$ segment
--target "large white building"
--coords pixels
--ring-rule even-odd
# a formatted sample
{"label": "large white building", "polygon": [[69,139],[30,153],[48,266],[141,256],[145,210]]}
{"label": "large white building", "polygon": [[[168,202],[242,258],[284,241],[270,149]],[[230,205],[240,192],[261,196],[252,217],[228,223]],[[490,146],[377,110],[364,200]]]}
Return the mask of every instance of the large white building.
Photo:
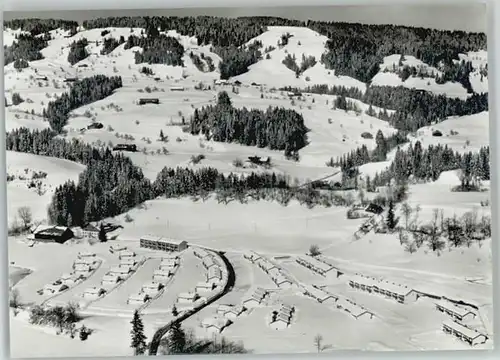
{"label": "large white building", "polygon": [[365,276],[358,274],[349,276],[349,286],[352,288],[384,296],[402,303],[413,302],[417,300],[419,296],[415,290],[399,284],[387,281]]}
{"label": "large white building", "polygon": [[[308,255],[304,255],[296,258],[296,262],[303,266],[308,268],[313,271],[325,277],[327,273],[335,269],[336,270],[332,265],[328,264]],[[338,277],[338,273],[337,271],[337,275]]]}
{"label": "large white building", "polygon": [[367,318],[372,319],[374,315],[372,312],[357,304],[351,300],[346,298],[339,298],[336,303],[337,309],[345,311],[356,319],[362,318]]}
{"label": "large white building", "polygon": [[437,311],[445,313],[451,317],[455,320],[461,321],[470,319],[475,318],[476,314],[468,309],[460,307],[450,302],[443,301],[439,301],[435,303]]}
{"label": "large white building", "polygon": [[310,285],[304,285],[303,287],[303,291],[304,295],[311,297],[316,300],[320,303],[323,303],[327,301],[334,302],[336,302],[339,298],[334,295],[326,292],[314,286]]}
{"label": "large white building", "polygon": [[442,327],[443,331],[447,334],[453,335],[459,339],[467,343],[471,346],[475,346],[476,345],[485,343],[488,339],[488,337],[474,329],[468,327],[458,322],[454,321],[444,321]]}
{"label": "large white building", "polygon": [[140,248],[147,248],[153,250],[165,251],[172,252],[179,252],[187,249],[188,245],[186,241],[172,239],[150,235],[146,235],[140,238]]}

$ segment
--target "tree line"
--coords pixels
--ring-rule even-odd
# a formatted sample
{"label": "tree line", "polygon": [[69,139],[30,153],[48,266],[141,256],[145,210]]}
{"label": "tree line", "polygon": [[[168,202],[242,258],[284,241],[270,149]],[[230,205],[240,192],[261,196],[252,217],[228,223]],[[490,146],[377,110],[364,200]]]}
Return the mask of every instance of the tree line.
{"label": "tree line", "polygon": [[[445,119],[452,116],[463,116],[488,111],[488,93],[472,94],[465,100],[434,94],[426,91],[400,86],[369,86],[365,93],[355,87],[348,88],[343,86],[314,85],[303,89],[288,87],[281,88],[281,90],[333,95],[352,98],[383,109],[378,114],[372,113],[377,117],[388,122],[397,129],[404,132],[413,132],[420,128]],[[384,109],[396,110],[390,114]]]}
{"label": "tree line", "polygon": [[116,38],[109,37],[105,39],[104,39],[102,48],[100,52],[101,55],[106,55],[110,53],[119,46],[125,42],[124,36],[120,36],[119,40],[114,39]]}
{"label": "tree line", "polygon": [[401,54],[410,55],[434,67],[438,67],[441,62],[452,64],[454,60],[459,60],[458,54],[473,51],[483,50],[487,48],[486,34],[460,31],[448,31],[405,26],[356,24],[341,22],[308,21],[308,27],[329,38],[326,45],[327,51],[321,59],[327,68],[334,69],[338,75],[350,76],[364,82],[369,82],[378,71],[384,57],[393,54]]}
{"label": "tree line", "polygon": [[3,22],[4,29],[8,28],[13,29],[19,29],[23,31],[29,32],[32,36],[36,36],[42,34],[47,33],[52,30],[55,30],[61,28],[66,31],[69,30],[74,29],[78,27],[78,22],[74,21],[58,19],[51,19],[29,18],[24,19],[17,19],[7,20]]}
{"label": "tree line", "polygon": [[89,55],[89,54],[86,49],[87,44],[88,46],[88,40],[85,38],[83,38],[73,42],[70,44],[70,48],[67,59],[70,64],[73,65],[77,63],[82,60],[86,59]]}
{"label": "tree line", "polygon": [[77,108],[105,98],[110,95],[118,88],[122,87],[122,80],[120,76],[108,77],[104,75],[97,75],[77,81],[73,84],[69,92],[63,94],[57,99],[48,103],[47,108],[43,110],[43,117],[47,119],[52,129],[57,132],[61,132],[66,124],[71,111]]}
{"label": "tree line", "polygon": [[138,64],[142,63],[157,64],[162,64],[176,66],[182,66],[183,62],[182,58],[184,54],[184,48],[175,38],[159,33],[153,36],[149,36],[152,32],[150,31],[147,37],[139,37],[134,35],[130,35],[127,40],[124,47],[125,50],[135,47],[140,47],[144,50],[141,52],[135,52],[135,63]]}
{"label": "tree line", "polygon": [[307,134],[309,130],[305,127],[303,116],[293,110],[275,107],[270,107],[265,111],[254,109],[249,110],[245,108],[239,109],[233,107],[229,95],[224,91],[218,94],[217,104],[196,109],[190,123],[190,133],[196,135],[201,133],[215,141],[226,142],[236,142],[248,146],[268,147],[273,150],[284,150],[286,156],[292,156],[307,144]]}
{"label": "tree line", "polygon": [[33,61],[40,60],[44,58],[40,51],[45,48],[48,44],[47,39],[43,37],[36,37],[30,34],[19,34],[11,46],[4,46],[4,65],[7,65],[15,61]]}
{"label": "tree line", "polygon": [[453,150],[446,145],[429,145],[425,150],[419,140],[405,150],[401,149],[397,149],[394,159],[389,168],[376,174],[373,179],[367,179],[366,182],[371,184],[370,188],[388,185],[392,179],[399,183],[406,182],[410,180],[419,181],[436,181],[442,172],[454,170],[460,170],[460,177],[461,185],[453,190],[458,191],[470,191],[479,190],[478,182],[482,180],[490,180],[490,154],[489,147],[483,147],[477,152],[469,152],[461,154]]}
{"label": "tree line", "polygon": [[239,75],[247,72],[250,65],[253,65],[262,59],[262,53],[260,49],[262,48],[262,42],[258,41],[254,41],[253,43],[247,46],[234,46],[236,45],[222,47],[218,46],[212,48],[212,51],[221,57],[221,60],[219,66],[220,75],[221,79],[229,79],[230,77]]}

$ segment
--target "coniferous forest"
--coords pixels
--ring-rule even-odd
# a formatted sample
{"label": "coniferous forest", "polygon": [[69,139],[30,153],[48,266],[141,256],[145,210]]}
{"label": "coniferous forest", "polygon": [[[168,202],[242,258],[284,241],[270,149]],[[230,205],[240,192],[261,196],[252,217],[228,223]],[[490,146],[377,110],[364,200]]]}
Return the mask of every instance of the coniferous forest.
{"label": "coniferous forest", "polygon": [[47,109],[44,109],[43,114],[44,118],[47,118],[52,129],[57,132],[61,132],[68,121],[69,112],[79,107],[102,99],[110,95],[118,88],[122,87],[122,80],[120,76],[109,77],[102,75],[95,75],[95,76],[83,79],[73,84],[69,93],[65,93],[56,100],[48,103]]}
{"label": "coniferous forest", "polygon": [[273,150],[284,150],[286,156],[291,156],[307,145],[307,132],[302,115],[293,110],[282,108],[269,108],[265,111],[254,109],[249,110],[245,108],[239,109],[234,108],[226,91],[218,93],[218,98],[216,106],[208,106],[196,109],[190,123],[191,134],[196,135],[200,133],[215,141],[228,142],[235,142],[249,146],[267,147]]}

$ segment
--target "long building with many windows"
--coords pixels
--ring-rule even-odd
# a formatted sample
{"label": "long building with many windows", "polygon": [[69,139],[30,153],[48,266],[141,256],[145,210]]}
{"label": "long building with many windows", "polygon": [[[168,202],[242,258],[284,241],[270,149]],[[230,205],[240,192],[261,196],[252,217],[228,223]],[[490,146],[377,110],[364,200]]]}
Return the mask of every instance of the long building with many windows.
{"label": "long building with many windows", "polygon": [[162,237],[147,235],[140,238],[140,248],[147,248],[153,250],[165,251],[170,252],[179,252],[187,249],[188,245],[186,241],[182,240],[176,240]]}

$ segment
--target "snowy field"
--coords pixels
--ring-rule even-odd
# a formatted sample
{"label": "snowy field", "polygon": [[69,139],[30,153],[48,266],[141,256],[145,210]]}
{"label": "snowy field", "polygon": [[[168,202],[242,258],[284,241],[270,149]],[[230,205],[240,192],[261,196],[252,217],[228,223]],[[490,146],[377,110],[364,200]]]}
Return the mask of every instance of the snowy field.
{"label": "snowy field", "polygon": [[[345,207],[317,207],[309,209],[292,200],[286,208],[275,202],[259,202],[219,204],[213,199],[194,202],[190,198],[170,199],[157,198],[108,221],[121,225],[116,241],[91,245],[86,241],[28,246],[23,238],[9,237],[9,278],[24,304],[41,304],[49,297],[35,292],[70,270],[80,251],[93,251],[102,263],[91,277],[48,301],[57,306],[81,301],[84,289],[101,286],[102,277],[120,262],[117,255],[109,252],[109,245],[123,244],[137,253],[137,259],[150,258],[119,286],[84,310],[84,324],[95,331],[86,342],[55,334],[54,329],[29,325],[26,312],[11,318],[11,349],[13,357],[106,356],[130,356],[130,316],[136,305],[127,305],[127,298],[150,280],[160,263],[159,252],[139,249],[139,237],[149,234],[186,240],[190,244],[224,251],[235,272],[235,283],[230,292],[183,323],[183,327],[192,329],[201,337],[212,337],[200,325],[203,320],[214,315],[220,304],[242,304],[258,286],[273,292],[265,303],[238,317],[222,334],[230,340],[241,341],[255,353],[315,352],[314,335],[322,334],[326,352],[340,349],[373,350],[459,350],[470,348],[441,331],[442,316],[427,298],[412,304],[401,304],[349,289],[345,276],[321,276],[295,262],[295,256],[305,254],[311,245],[317,245],[326,257],[349,275],[356,272],[394,280],[420,291],[473,303],[480,307],[481,322],[473,324],[491,336],[493,319],[491,265],[491,239],[458,248],[448,247],[437,253],[424,247],[411,254],[405,251],[397,235],[371,234],[353,242],[353,234],[365,220],[348,220]],[[282,34],[288,32],[292,35],[287,45],[269,52],[270,59],[263,59],[250,67],[248,72],[233,78],[244,83],[234,94],[231,86],[215,85],[219,72],[203,73],[197,69],[188,55],[190,51],[212,57],[216,68],[220,59],[208,46],[197,46],[197,39],[168,31],[185,46],[184,67],[150,65],[159,81],[140,73],[141,64],[134,64],[134,48],[125,50],[123,44],[107,55],[99,55],[102,46],[92,43],[86,48],[91,55],[80,63],[88,67],[71,66],[67,61],[70,42],[86,37],[90,42],[102,39],[101,29],[83,31],[69,39],[63,30],[51,31],[54,38],[42,52],[45,57],[19,72],[10,64],[5,67],[5,95],[9,104],[5,116],[6,132],[21,127],[42,130],[50,126],[40,115],[48,103],[70,89],[63,80],[68,77],[82,78],[98,74],[122,76],[123,86],[107,98],[74,110],[65,128],[67,141],[76,138],[95,145],[125,143],[124,136],[132,136],[140,151],[126,155],[153,181],[164,166],[197,168],[211,166],[222,172],[248,173],[256,169],[234,167],[233,162],[253,155],[272,158],[272,171],[303,182],[337,173],[337,169],[326,166],[326,162],[364,145],[369,149],[376,148],[375,135],[380,129],[386,137],[397,131],[386,122],[367,115],[368,104],[355,101],[363,112],[359,114],[332,109],[336,96],[308,94],[292,102],[285,92],[275,90],[283,86],[304,87],[319,84],[353,87],[366,92],[367,84],[346,76],[338,76],[319,61],[297,78],[282,62],[287,54],[294,55],[300,67],[302,55],[321,59],[327,38],[307,28],[269,27],[268,31],[248,42],[262,41],[264,47],[275,46]],[[294,109],[302,114],[307,128],[309,144],[301,150],[299,162],[287,160],[282,151],[209,141],[182,131],[182,122],[188,123],[194,109],[215,103],[217,92],[227,91],[234,106],[261,109],[276,106]],[[21,206],[30,207],[35,222],[47,221],[47,209],[55,188],[68,180],[77,181],[85,166],[67,160],[7,151],[8,220],[12,225]],[[460,184],[459,173],[444,172],[436,182],[410,185],[408,204],[421,207],[420,222],[429,222],[434,209],[442,209],[445,216],[461,215],[474,209],[479,216],[491,214],[491,209],[480,205],[490,197],[489,182],[483,182],[484,192],[452,192],[450,188]],[[489,143],[489,112],[453,118],[418,130],[411,139],[426,146],[441,144],[461,153],[478,150]],[[149,341],[157,329],[173,319],[171,312],[179,294],[195,290],[196,284],[205,280],[206,272],[200,260],[189,249],[180,255],[180,266],[160,296],[149,303],[143,310],[145,333]],[[296,286],[286,290],[277,288],[270,276],[241,255],[250,249],[267,256],[290,256],[276,262],[300,284],[316,284],[359,303],[375,314],[373,319],[357,319],[331,305],[304,296]],[[395,54],[385,58],[373,80],[372,85],[405,86],[463,99],[469,95],[459,83],[436,84],[434,79],[409,78],[404,83],[394,72],[401,54]],[[480,75],[479,70],[486,65],[487,52],[460,54],[461,59],[472,61],[474,70],[470,78],[473,89],[478,92],[488,91],[488,79]],[[290,326],[282,331],[269,327],[270,314],[283,302],[296,307]],[[371,176],[389,166],[395,154],[393,149],[385,162],[365,164],[359,168],[361,174]],[[141,28],[109,28],[106,38],[141,34]],[[404,65],[422,67],[436,74],[441,72],[410,56],[405,56]],[[39,189],[28,187],[34,172],[46,172]],[[137,106],[136,101],[144,97],[158,97],[160,105]],[[11,45],[20,31],[8,29],[4,31],[4,45]],[[101,129],[80,131],[91,123],[93,118],[105,126]],[[11,94],[17,91],[26,102],[11,105]],[[195,166],[190,161],[191,157],[202,153],[207,157]],[[195,90],[200,82],[212,86],[211,90]],[[157,141],[161,130],[169,142]],[[184,91],[170,91],[171,86],[182,86]],[[365,132],[372,134],[373,140],[360,137]],[[443,137],[431,136],[435,130],[442,131]],[[492,340],[481,347],[492,348]]]}

